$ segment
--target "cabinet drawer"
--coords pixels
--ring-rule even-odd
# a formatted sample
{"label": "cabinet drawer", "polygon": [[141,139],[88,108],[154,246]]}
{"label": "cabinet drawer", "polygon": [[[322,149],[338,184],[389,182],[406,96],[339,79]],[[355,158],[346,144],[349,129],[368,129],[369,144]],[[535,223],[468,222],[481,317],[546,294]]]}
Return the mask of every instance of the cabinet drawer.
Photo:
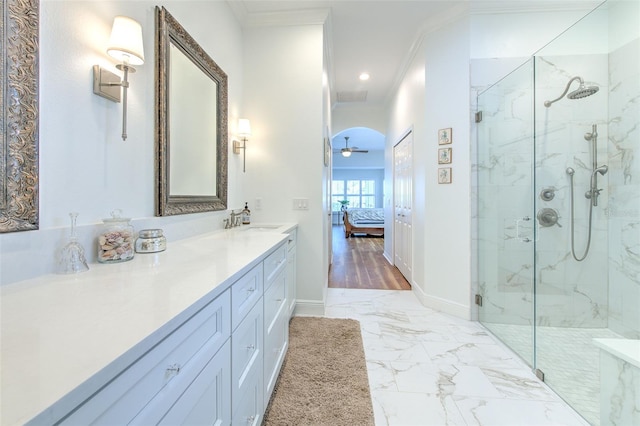
{"label": "cabinet drawer", "polygon": [[234,399],[238,401],[233,404],[237,407],[233,413],[232,425],[243,426],[252,425],[257,426],[262,423],[262,418],[266,407],[263,401],[263,391],[262,370],[255,370],[247,379],[245,388],[240,395],[234,395]]}
{"label": "cabinet drawer", "polygon": [[286,261],[286,245],[282,244],[271,254],[264,260],[264,274],[265,288],[267,288],[271,283],[272,278],[276,276],[279,271],[285,267]]}
{"label": "cabinet drawer", "polygon": [[185,378],[187,386],[185,390],[175,395],[165,391],[170,385],[166,387],[156,396],[130,424],[135,425],[194,425],[198,424],[219,425],[229,424],[231,417],[231,396],[228,390],[230,386],[231,344],[228,339],[221,349],[212,358],[210,353],[202,351],[202,356],[205,364],[195,379]]}
{"label": "cabinet drawer", "polygon": [[277,317],[284,308],[285,310],[287,305],[286,300],[286,271],[282,270],[273,280],[273,284],[265,291],[264,298],[264,315],[265,333],[269,333]]}
{"label": "cabinet drawer", "polygon": [[246,317],[234,332],[231,339],[232,343],[232,386],[231,390],[232,394],[232,412],[235,412],[239,401],[235,396],[243,394],[245,390],[250,384],[249,378],[254,374],[262,374],[263,368],[263,311],[262,303],[257,303]]}
{"label": "cabinet drawer", "polygon": [[255,267],[232,285],[231,291],[232,309],[232,330],[235,330],[243,319],[250,311],[263,294],[263,268],[262,263]]}
{"label": "cabinet drawer", "polygon": [[202,348],[211,355],[215,354],[230,337],[230,291],[228,290],[198,312],[121,373],[92,397],[87,400],[61,422],[65,424],[127,424],[166,386],[176,379],[176,385],[170,389],[179,388],[181,383],[192,380],[202,369],[201,357],[195,356]]}

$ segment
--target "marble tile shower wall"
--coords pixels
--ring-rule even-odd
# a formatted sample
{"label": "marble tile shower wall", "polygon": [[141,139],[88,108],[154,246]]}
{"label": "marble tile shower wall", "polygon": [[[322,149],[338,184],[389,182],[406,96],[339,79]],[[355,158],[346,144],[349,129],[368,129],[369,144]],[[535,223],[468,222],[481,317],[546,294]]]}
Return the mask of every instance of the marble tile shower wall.
{"label": "marble tile shower wall", "polygon": [[[590,184],[592,165],[591,143],[584,139],[585,132],[591,132],[593,123],[597,125],[598,139],[598,165],[605,164],[607,160],[608,118],[607,104],[608,88],[608,58],[606,54],[587,55],[536,56],[536,101],[535,105],[536,159],[535,165],[536,187],[536,210],[551,208],[558,212],[560,226],[538,227],[536,251],[536,324],[544,326],[607,328],[608,310],[608,248],[607,213],[609,192],[607,183],[611,172],[598,180],[598,187],[604,189],[593,212],[589,253],[582,262],[575,261],[571,253],[570,179],[566,172],[567,167],[574,168],[574,225],[575,251],[577,256],[582,257],[587,244],[589,228],[589,201],[584,195]],[[542,102],[557,98],[563,91],[570,79],[575,76],[581,76],[587,84],[595,84],[601,88],[599,92],[586,98],[573,100],[565,98],[546,108]],[[549,201],[542,200],[538,193],[547,187],[555,190],[555,197]],[[574,90],[579,86],[575,81],[569,90]]]}
{"label": "marble tile shower wall", "polygon": [[[538,302],[536,322],[540,325],[571,327],[607,327],[629,338],[640,338],[640,313],[636,305],[640,297],[640,184],[631,178],[640,175],[640,101],[640,40],[636,40],[608,54],[548,56],[536,57],[536,161],[536,191],[549,187],[555,190],[555,199],[545,202],[536,195],[536,208],[549,207],[558,211],[560,227],[538,228],[536,261]],[[477,201],[478,257],[483,273],[474,284],[487,301],[482,308],[482,321],[531,324],[533,260],[532,247],[520,238],[529,231],[517,218],[533,212],[521,210],[529,206],[531,157],[525,148],[533,143],[532,110],[526,106],[533,102],[532,75],[526,64],[481,96],[484,119],[478,128],[479,150],[483,151],[478,163],[473,165],[483,188],[474,182],[473,198]],[[583,138],[594,123],[598,125],[598,165],[607,164],[610,171],[598,181],[603,193],[593,211],[591,248],[584,262],[575,262],[570,252],[570,190],[566,167],[575,168],[575,231],[576,255],[581,256],[586,245],[589,205],[583,195],[589,185],[591,162],[590,144]],[[595,95],[581,100],[564,99],[547,108],[543,106],[544,100],[559,97],[570,78],[577,75],[602,88]],[[500,123],[499,128],[487,129],[492,119]],[[473,88],[479,93],[484,87],[477,85]]]}
{"label": "marble tile shower wall", "polygon": [[640,339],[640,233],[640,122],[640,38],[631,42],[612,52],[609,56],[609,116],[608,163],[610,168],[609,177],[609,206],[607,211],[609,220],[609,328],[628,338]]}

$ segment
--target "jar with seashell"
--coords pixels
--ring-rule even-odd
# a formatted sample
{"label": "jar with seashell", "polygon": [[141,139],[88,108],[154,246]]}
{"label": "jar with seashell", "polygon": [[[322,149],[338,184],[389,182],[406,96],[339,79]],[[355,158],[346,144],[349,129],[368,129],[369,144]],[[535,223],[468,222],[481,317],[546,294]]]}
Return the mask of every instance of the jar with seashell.
{"label": "jar with seashell", "polygon": [[133,259],[134,255],[134,228],[130,223],[130,219],[121,217],[122,212],[119,208],[111,212],[112,217],[103,219],[104,225],[104,231],[98,236],[98,261],[101,263],[114,263],[127,261]]}

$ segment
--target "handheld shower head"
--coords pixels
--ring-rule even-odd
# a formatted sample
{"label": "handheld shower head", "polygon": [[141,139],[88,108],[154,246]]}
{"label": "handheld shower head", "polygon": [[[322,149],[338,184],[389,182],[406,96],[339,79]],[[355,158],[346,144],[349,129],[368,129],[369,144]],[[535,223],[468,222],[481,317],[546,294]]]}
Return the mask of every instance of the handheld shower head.
{"label": "handheld shower head", "polygon": [[[567,84],[563,93],[558,98],[551,101],[548,100],[544,102],[544,106],[548,108],[554,103],[562,99],[566,95],[567,98],[572,100],[584,98],[592,95],[599,91],[599,87],[594,85],[592,86],[585,86],[584,82],[582,78],[577,76],[569,80]],[[567,94],[567,93],[572,82],[578,80],[580,85],[577,90],[575,90]]]}
{"label": "handheld shower head", "polygon": [[597,168],[593,171],[593,175],[595,175],[597,173],[598,173],[603,176],[608,172],[608,167],[607,165],[603,165]]}

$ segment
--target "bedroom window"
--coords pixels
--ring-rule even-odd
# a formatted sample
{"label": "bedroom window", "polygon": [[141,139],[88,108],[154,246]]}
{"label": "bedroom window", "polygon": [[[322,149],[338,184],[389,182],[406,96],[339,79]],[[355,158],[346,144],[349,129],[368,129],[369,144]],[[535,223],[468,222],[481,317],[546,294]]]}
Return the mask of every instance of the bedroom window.
{"label": "bedroom window", "polygon": [[333,211],[340,211],[341,207],[340,201],[345,200],[349,201],[348,208],[376,208],[376,195],[375,191],[376,185],[376,180],[362,179],[364,180],[332,180],[332,205]]}

